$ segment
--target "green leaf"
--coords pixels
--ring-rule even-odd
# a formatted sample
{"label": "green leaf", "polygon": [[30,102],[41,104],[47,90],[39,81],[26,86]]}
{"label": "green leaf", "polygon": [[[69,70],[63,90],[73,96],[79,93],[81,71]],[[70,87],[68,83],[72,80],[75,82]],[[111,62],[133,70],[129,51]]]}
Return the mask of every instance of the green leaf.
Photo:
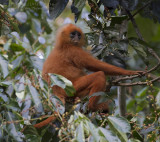
{"label": "green leaf", "polygon": [[24,132],[23,132],[27,140],[30,140],[32,142],[41,142],[41,137],[38,133],[35,127],[33,126],[29,126],[29,125],[25,127]]}
{"label": "green leaf", "polygon": [[94,93],[90,96],[88,97],[90,98],[96,96],[104,96],[108,95],[104,92],[97,92],[95,93]]}
{"label": "green leaf", "polygon": [[122,117],[116,116],[117,117],[113,116],[109,116],[108,119],[115,127],[116,125],[116,128],[125,133],[130,133],[131,128],[129,123],[128,123],[127,119],[126,119]]}
{"label": "green leaf", "polygon": [[38,56],[30,56],[30,59],[33,66],[34,67],[39,70],[42,70],[43,66],[44,60],[39,58]]}
{"label": "green leaf", "polygon": [[12,40],[13,39],[9,39],[4,45],[4,50],[8,51],[10,48],[9,48],[11,44]]}
{"label": "green leaf", "polygon": [[50,18],[55,19],[60,15],[65,8],[68,3],[69,0],[50,0],[49,7]]}
{"label": "green leaf", "polygon": [[98,133],[98,129],[90,122],[86,123],[88,124],[88,127],[91,134],[96,142],[98,142],[100,139],[100,135]]}
{"label": "green leaf", "polygon": [[75,21],[76,23],[78,19],[80,14],[81,13],[83,8],[84,8],[86,1],[87,0],[73,0],[73,2],[71,8],[73,14],[74,12],[75,16]]}
{"label": "green leaf", "polygon": [[24,76],[22,76],[19,81],[15,84],[15,88],[16,92],[19,92],[24,91],[25,87],[24,83],[25,85],[25,81]]}
{"label": "green leaf", "polygon": [[127,103],[127,110],[130,110],[131,108],[131,110],[136,108],[134,108],[136,101],[135,99],[132,99],[128,101],[130,102]]}
{"label": "green leaf", "polygon": [[3,86],[7,86],[12,85],[12,80],[8,81],[4,81],[0,82],[1,85]]}
{"label": "green leaf", "polygon": [[24,12],[18,12],[18,14],[17,12],[15,16],[20,23],[25,23],[27,20],[27,14]]}
{"label": "green leaf", "polygon": [[146,98],[144,98],[140,100],[137,100],[138,104],[136,110],[136,112],[139,112],[146,108],[148,106],[148,102],[147,102]]}
{"label": "green leaf", "polygon": [[41,33],[42,32],[41,25],[40,21],[34,18],[32,18],[32,29],[34,33]]}
{"label": "green leaf", "polygon": [[76,131],[76,140],[79,142],[85,142],[84,130],[83,126],[83,122],[81,122],[77,128]]}
{"label": "green leaf", "polygon": [[[25,9],[26,7],[27,11],[32,11],[32,14],[33,12],[36,16],[37,17],[40,18],[42,11],[42,6],[40,5],[40,1],[34,0],[27,0],[26,4],[24,8]],[[39,16],[40,17],[38,17],[38,16]]]}
{"label": "green leaf", "polygon": [[101,127],[99,128],[102,133],[105,137],[108,142],[116,142],[120,141],[115,134],[108,130],[104,128]]}
{"label": "green leaf", "polygon": [[0,93],[0,98],[2,98],[4,102],[8,102],[9,100],[9,98],[7,97],[8,96],[2,93]]}
{"label": "green leaf", "polygon": [[73,86],[71,81],[70,81],[64,77],[60,75],[55,74],[51,74],[49,73],[50,78],[51,82],[51,86],[52,88],[55,84],[56,85],[62,88],[63,88],[68,96],[74,96],[75,90]]}
{"label": "green leaf", "polygon": [[135,130],[133,131],[132,132],[133,137],[141,141],[145,140],[143,138],[138,131]]}
{"label": "green leaf", "polygon": [[159,91],[156,97],[156,103],[159,107],[160,105],[160,91]]}
{"label": "green leaf", "polygon": [[146,87],[145,87],[141,90],[137,92],[136,97],[137,98],[144,98],[142,97],[146,96],[146,94],[149,88],[147,85]]}
{"label": "green leaf", "polygon": [[136,139],[132,139],[134,138],[128,140],[130,141],[127,142],[142,142],[140,140]]}
{"label": "green leaf", "polygon": [[115,24],[122,24],[123,21],[127,19],[127,16],[118,16],[120,17],[115,16],[113,17],[111,17],[111,25],[109,26],[115,26]]}
{"label": "green leaf", "polygon": [[28,119],[28,118],[30,114],[29,115],[30,110],[29,112],[31,106],[32,100],[31,102],[31,98],[29,94],[26,94],[25,98],[23,99],[27,100],[23,103],[23,108],[22,112],[24,112],[22,114],[23,118]]}
{"label": "green leaf", "polygon": [[126,133],[129,133],[131,128],[128,122],[125,118],[121,117],[119,117],[109,116],[108,119],[109,125],[112,131],[116,133],[120,140],[124,142],[128,142],[128,139]]}
{"label": "green leaf", "polygon": [[13,62],[12,60],[13,68],[13,69],[17,68],[18,66],[19,68],[24,58],[24,56],[22,55],[20,56],[18,56]]}
{"label": "green leaf", "polygon": [[52,29],[49,25],[47,21],[43,20],[42,19],[41,23],[43,27],[47,33],[47,34],[51,34],[52,30]]}
{"label": "green leaf", "polygon": [[20,110],[18,103],[16,99],[11,99],[11,97],[8,103],[9,104],[4,104],[5,107],[10,110],[17,112],[21,111]]}
{"label": "green leaf", "polygon": [[[15,123],[10,123],[12,124],[7,124],[6,129],[7,127],[8,135],[11,135],[14,139],[15,141],[19,141],[19,142],[24,140],[21,139],[23,138],[19,136],[22,136],[21,132],[16,129],[16,127]],[[8,111],[7,116],[8,121],[13,121],[11,122],[15,121],[13,119],[13,114],[9,112]]]}
{"label": "green leaf", "polygon": [[64,89],[66,86],[65,82],[58,76],[60,75],[53,74],[49,74],[51,81],[51,86],[52,88],[55,84],[56,85]]}
{"label": "green leaf", "polygon": [[12,44],[11,42],[10,47],[13,51],[24,51],[25,50],[24,47],[19,44],[13,43]]}
{"label": "green leaf", "polygon": [[129,45],[133,47],[133,48],[137,53],[143,60],[148,66],[148,60],[147,56],[148,50],[147,52],[147,47],[150,47],[147,43],[137,38],[130,38],[128,39],[129,41]]}
{"label": "green leaf", "polygon": [[[40,97],[40,95],[36,89],[36,88],[31,85],[28,85],[29,91],[29,92],[31,95],[33,99],[35,106],[35,107],[38,113],[39,112],[43,112],[43,107],[41,101],[39,97]],[[31,84],[29,80],[28,79],[29,84]]]}
{"label": "green leaf", "polygon": [[3,78],[4,78],[9,74],[8,67],[8,61],[4,59],[4,57],[0,55],[0,69],[3,74]]}

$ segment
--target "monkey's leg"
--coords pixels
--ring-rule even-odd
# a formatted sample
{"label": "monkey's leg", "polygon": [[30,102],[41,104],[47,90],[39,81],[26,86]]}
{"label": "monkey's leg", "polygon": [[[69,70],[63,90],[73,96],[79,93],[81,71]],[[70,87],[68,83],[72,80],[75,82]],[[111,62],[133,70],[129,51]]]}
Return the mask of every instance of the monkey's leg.
{"label": "monkey's leg", "polygon": [[[80,98],[81,98],[87,95],[91,96],[94,93],[103,91],[104,92],[106,88],[106,77],[104,73],[105,72],[100,71],[98,72],[84,76],[79,78],[74,82],[73,83],[74,86],[76,90],[76,96]],[[94,96],[89,99],[89,101],[88,108],[92,111],[102,110],[108,112],[108,104],[106,102],[98,104],[99,98],[100,100],[100,96]]]}

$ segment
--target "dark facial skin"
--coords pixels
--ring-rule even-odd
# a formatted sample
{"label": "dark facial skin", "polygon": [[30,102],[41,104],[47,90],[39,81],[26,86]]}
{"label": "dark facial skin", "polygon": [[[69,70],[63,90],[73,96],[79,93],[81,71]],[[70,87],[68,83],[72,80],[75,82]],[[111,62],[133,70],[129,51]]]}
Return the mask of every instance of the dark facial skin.
{"label": "dark facial skin", "polygon": [[81,38],[81,33],[77,31],[74,31],[70,33],[70,37],[72,42],[76,44],[78,43]]}

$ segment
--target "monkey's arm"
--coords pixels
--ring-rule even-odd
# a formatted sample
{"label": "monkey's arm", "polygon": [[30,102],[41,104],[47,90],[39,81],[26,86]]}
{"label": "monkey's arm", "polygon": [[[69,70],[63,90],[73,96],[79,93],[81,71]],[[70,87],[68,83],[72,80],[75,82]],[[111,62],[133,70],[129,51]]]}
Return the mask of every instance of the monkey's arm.
{"label": "monkey's arm", "polygon": [[103,62],[99,60],[98,60],[92,56],[88,53],[80,49],[78,50],[76,50],[74,55],[75,55],[73,59],[74,63],[78,65],[77,66],[83,67],[89,70],[94,71],[105,71],[103,72],[107,75],[139,75],[143,73],[143,71],[136,71],[126,70],[122,68],[114,66],[110,64]]}

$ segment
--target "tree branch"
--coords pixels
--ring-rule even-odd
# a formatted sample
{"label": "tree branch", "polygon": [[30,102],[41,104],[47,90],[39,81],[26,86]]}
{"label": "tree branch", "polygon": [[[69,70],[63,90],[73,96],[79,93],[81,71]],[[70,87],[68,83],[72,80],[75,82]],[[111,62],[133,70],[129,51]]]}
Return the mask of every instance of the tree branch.
{"label": "tree branch", "polygon": [[[111,82],[112,85],[119,86],[129,86],[142,85],[146,85],[149,83],[147,82],[142,82],[126,83],[120,83],[120,81],[129,80],[131,80],[135,78],[140,77],[140,75],[136,75],[134,76],[129,76],[116,79],[112,81]],[[145,75],[155,70],[159,67],[160,67],[160,58],[152,48],[146,47],[149,53],[156,58],[158,62],[157,65],[156,65],[152,68],[144,73],[143,75]],[[126,10],[126,12],[128,15],[132,23],[137,35],[139,38],[140,39],[144,41],[144,38],[142,36],[136,23],[135,20],[130,12],[131,11]],[[156,81],[160,80],[160,77],[158,77],[153,79],[149,82],[153,82],[152,83]]]}
{"label": "tree branch", "polygon": [[119,83],[115,86],[130,86],[143,85],[151,85],[152,83],[157,81],[160,80],[160,76],[158,77],[147,82],[148,81],[144,82],[142,82],[138,81],[140,82],[128,83]]}
{"label": "tree branch", "polygon": [[154,0],[151,0],[149,1],[143,6],[136,11],[132,16],[133,17],[136,15],[142,10],[148,6],[149,6],[149,4]]}

